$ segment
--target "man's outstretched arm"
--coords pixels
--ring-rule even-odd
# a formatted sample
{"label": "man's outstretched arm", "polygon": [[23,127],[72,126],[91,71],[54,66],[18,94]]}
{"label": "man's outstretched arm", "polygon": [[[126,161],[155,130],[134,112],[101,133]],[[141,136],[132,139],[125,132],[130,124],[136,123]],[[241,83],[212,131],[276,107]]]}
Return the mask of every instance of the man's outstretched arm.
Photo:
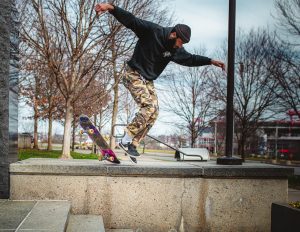
{"label": "man's outstretched arm", "polygon": [[97,3],[95,7],[96,14],[99,15],[104,12],[108,11],[111,14],[121,23],[126,27],[130,29],[139,37],[145,36],[149,30],[150,29],[155,26],[155,24],[145,20],[140,19],[136,17],[131,13],[123,9],[113,5],[109,3]]}
{"label": "man's outstretched arm", "polygon": [[211,59],[207,57],[198,55],[192,54],[188,52],[183,48],[180,48],[175,54],[172,60],[173,61],[178,64],[191,67],[207,65],[213,65],[222,68],[223,71],[225,71],[225,65],[223,62],[216,60]]}

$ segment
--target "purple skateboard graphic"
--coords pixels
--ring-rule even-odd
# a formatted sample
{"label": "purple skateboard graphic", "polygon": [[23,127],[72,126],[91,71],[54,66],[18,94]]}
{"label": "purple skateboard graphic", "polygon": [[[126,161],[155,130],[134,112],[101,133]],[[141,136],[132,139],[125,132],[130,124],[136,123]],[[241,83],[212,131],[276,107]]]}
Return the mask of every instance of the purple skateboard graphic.
{"label": "purple skateboard graphic", "polygon": [[101,162],[101,160],[105,160],[109,161],[113,163],[120,164],[120,162],[114,152],[110,148],[107,143],[98,130],[91,121],[88,116],[84,115],[79,116],[79,122],[83,130],[80,131],[81,135],[83,133],[87,133],[90,139],[100,148],[101,154],[98,158]]}

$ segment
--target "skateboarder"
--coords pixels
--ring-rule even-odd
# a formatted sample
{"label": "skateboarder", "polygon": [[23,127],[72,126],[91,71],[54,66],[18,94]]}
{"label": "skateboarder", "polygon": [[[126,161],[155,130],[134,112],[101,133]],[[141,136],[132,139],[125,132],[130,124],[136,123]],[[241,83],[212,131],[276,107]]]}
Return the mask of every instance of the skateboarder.
{"label": "skateboarder", "polygon": [[223,62],[211,59],[203,56],[191,54],[184,49],[183,44],[190,42],[191,31],[190,27],[184,24],[178,24],[173,27],[163,27],[157,24],[144,20],[138,18],[121,8],[109,3],[100,3],[95,6],[95,10],[97,14],[108,11],[111,14],[122,24],[133,31],[139,39],[135,47],[132,58],[127,63],[127,67],[125,75],[123,78],[123,84],[129,91],[140,109],[130,124],[128,124],[125,130],[125,135],[119,145],[124,149],[132,156],[140,156],[136,148],[146,135],[158,117],[158,100],[153,81],[160,75],[170,61],[186,66],[194,66],[213,65],[221,68],[225,71],[225,66]]}

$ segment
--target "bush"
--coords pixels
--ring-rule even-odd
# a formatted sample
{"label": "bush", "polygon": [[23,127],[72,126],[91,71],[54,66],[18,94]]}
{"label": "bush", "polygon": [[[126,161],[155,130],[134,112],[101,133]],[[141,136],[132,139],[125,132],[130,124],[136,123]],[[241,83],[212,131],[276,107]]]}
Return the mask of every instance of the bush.
{"label": "bush", "polygon": [[295,208],[300,209],[300,201],[295,201],[297,202],[290,202],[289,204],[290,206]]}

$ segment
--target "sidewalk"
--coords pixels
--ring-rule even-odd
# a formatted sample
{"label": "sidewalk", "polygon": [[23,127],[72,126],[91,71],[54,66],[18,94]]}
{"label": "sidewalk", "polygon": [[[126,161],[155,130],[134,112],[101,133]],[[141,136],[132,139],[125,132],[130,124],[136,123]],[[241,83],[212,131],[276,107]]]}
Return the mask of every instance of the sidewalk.
{"label": "sidewalk", "polygon": [[300,190],[292,189],[289,188],[288,191],[288,200],[289,202],[294,201],[292,202],[296,201],[300,201]]}
{"label": "sidewalk", "polygon": [[293,161],[281,160],[277,160],[277,163],[273,163],[271,160],[267,160],[263,162],[276,165],[287,166],[296,167],[300,167],[300,161],[295,161],[297,160]]}

